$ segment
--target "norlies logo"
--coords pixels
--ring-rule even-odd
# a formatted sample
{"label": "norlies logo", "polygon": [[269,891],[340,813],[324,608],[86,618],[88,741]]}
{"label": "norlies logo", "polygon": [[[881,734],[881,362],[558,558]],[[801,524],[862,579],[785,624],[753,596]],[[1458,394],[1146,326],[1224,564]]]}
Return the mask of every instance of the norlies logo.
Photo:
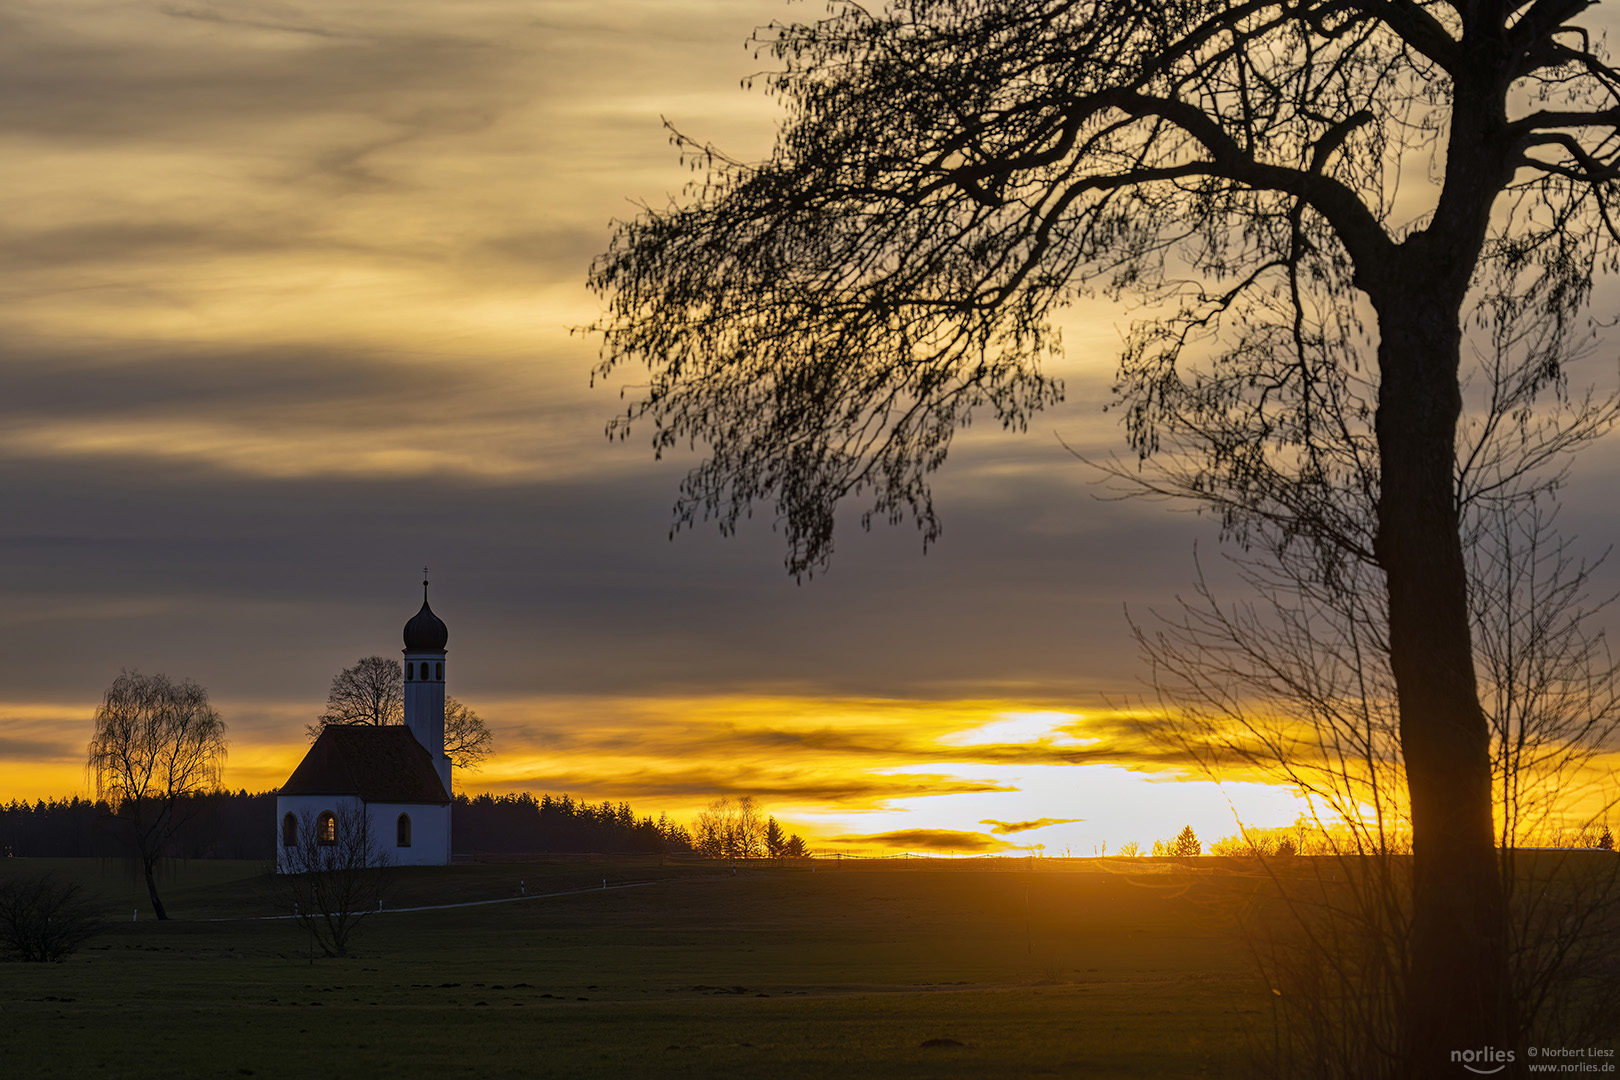
{"label": "norlies logo", "polygon": [[[1458,1063],[1471,1072],[1482,1075],[1490,1075],[1503,1071],[1507,1064],[1515,1061],[1515,1053],[1510,1050],[1500,1050],[1493,1047],[1485,1047],[1479,1049],[1457,1050],[1451,1051],[1451,1061]],[[1476,1062],[1480,1065],[1487,1065],[1495,1067],[1476,1067]]]}

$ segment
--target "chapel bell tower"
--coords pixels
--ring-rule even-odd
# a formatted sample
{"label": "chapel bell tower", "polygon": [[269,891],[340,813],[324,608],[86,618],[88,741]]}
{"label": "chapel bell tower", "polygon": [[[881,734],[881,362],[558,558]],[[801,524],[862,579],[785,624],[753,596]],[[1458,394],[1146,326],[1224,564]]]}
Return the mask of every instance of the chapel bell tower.
{"label": "chapel bell tower", "polygon": [[405,669],[404,700],[404,720],[420,744],[427,750],[447,794],[451,793],[451,763],[444,750],[446,692],[445,687],[445,662],[448,631],[445,623],[432,612],[427,599],[428,580],[423,579],[424,601],[420,611],[405,624],[403,632]]}

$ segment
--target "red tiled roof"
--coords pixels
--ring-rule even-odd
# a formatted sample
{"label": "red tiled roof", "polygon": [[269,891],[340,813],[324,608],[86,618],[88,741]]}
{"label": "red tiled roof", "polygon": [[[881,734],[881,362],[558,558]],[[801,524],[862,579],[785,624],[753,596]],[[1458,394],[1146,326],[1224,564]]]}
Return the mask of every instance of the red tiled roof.
{"label": "red tiled roof", "polygon": [[327,725],[278,794],[288,795],[357,794],[366,802],[447,804],[450,800],[429,756],[408,727],[401,725],[357,725]]}

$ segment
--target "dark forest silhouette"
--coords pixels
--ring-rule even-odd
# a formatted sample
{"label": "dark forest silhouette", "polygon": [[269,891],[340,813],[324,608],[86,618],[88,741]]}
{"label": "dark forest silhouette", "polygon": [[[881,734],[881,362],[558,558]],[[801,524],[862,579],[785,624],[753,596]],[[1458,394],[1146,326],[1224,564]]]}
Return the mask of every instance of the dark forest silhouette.
{"label": "dark forest silhouette", "polygon": [[[517,853],[524,852],[670,853],[691,850],[688,831],[665,816],[637,816],[627,803],[577,801],[570,796],[522,795],[455,795],[452,812],[452,847],[455,852]],[[128,857],[130,850],[124,827],[106,801],[74,798],[0,803],[0,850],[13,857]],[[275,851],[275,792],[250,793],[244,790],[192,796],[187,819],[164,853],[175,858],[271,859]]]}

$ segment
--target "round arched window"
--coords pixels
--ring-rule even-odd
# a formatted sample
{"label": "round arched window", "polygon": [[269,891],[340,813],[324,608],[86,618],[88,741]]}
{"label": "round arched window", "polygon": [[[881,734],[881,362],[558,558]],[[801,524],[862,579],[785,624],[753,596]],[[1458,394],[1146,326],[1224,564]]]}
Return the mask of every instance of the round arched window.
{"label": "round arched window", "polygon": [[408,681],[414,681],[415,677],[415,671],[414,664],[408,663],[406,666],[406,677]]}
{"label": "round arched window", "polygon": [[435,679],[441,681],[443,680],[443,664],[441,662],[435,664]]}
{"label": "round arched window", "polygon": [[285,847],[292,847],[297,845],[297,820],[295,815],[289,812],[284,817],[282,823],[282,842]]}
{"label": "round arched window", "polygon": [[409,815],[403,813],[398,816],[396,827],[396,847],[411,847],[411,821]]}
{"label": "round arched window", "polygon": [[337,842],[337,829],[335,815],[330,811],[324,811],[318,816],[316,829],[318,844],[329,845]]}

